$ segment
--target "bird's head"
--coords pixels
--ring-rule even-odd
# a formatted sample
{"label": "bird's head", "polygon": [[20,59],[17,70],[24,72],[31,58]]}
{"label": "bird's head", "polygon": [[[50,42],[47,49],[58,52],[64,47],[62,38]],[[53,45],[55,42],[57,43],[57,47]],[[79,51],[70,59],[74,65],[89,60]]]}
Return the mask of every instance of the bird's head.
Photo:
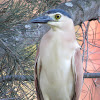
{"label": "bird's head", "polygon": [[73,22],[71,17],[70,14],[65,11],[61,9],[54,9],[50,10],[44,13],[43,16],[38,17],[29,21],[32,23],[41,23],[45,24],[45,23],[49,25],[53,28],[61,28],[59,29],[64,28],[66,28],[70,26],[72,24],[73,26]]}

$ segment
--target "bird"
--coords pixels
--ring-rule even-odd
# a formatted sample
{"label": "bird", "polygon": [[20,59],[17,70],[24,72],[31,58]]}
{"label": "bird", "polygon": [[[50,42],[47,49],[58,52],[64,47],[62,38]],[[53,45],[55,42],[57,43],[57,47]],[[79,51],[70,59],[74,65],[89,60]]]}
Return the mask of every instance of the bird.
{"label": "bird", "polygon": [[34,77],[37,95],[37,100],[79,100],[80,94],[82,89],[83,79],[83,75],[82,58],[80,50],[80,46],[77,41],[76,39],[74,25],[73,20],[70,14],[64,10],[60,9],[52,9],[47,11],[40,16],[30,20],[31,23],[35,23],[48,24],[51,28],[42,38],[39,45],[39,48],[36,55],[37,55],[35,65],[35,73]]}

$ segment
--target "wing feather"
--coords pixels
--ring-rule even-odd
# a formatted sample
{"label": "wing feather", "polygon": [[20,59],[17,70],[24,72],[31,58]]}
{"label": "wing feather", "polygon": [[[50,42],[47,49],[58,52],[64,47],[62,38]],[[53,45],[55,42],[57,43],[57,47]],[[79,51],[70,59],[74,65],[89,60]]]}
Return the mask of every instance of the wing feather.
{"label": "wing feather", "polygon": [[82,62],[82,58],[79,47],[78,49],[76,49],[73,55],[72,60],[72,65],[73,73],[75,81],[75,92],[73,98],[73,100],[79,100],[79,98],[81,91],[83,83],[83,71]]}
{"label": "wing feather", "polygon": [[37,56],[35,66],[35,71],[34,78],[35,84],[37,95],[37,100],[44,100],[43,97],[40,87],[39,80],[42,67],[41,61],[40,60],[39,51],[38,49],[36,56]]}

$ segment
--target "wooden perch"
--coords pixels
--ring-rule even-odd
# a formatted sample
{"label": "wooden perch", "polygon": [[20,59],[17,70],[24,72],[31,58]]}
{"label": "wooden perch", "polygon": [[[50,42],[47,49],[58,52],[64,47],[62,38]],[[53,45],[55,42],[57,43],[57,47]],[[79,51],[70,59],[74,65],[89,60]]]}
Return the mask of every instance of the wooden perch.
{"label": "wooden perch", "polygon": [[[64,3],[61,4],[54,8],[62,9],[69,13],[71,14],[69,15],[71,15],[74,22],[75,27],[76,25],[80,25],[82,23],[86,21],[97,20],[100,18],[100,0],[74,0]],[[37,24],[41,27],[38,27],[38,32],[35,33],[38,34],[36,33],[40,34],[38,36],[38,38],[47,32],[47,31],[51,28],[47,26],[49,25],[39,24]],[[35,24],[31,24],[34,25],[35,27]],[[37,30],[37,27],[36,28]]]}
{"label": "wooden perch", "polygon": [[[11,81],[34,81],[34,76],[32,75],[6,75],[8,76],[4,76],[0,77],[0,82]],[[100,73],[84,73],[84,78],[100,78]]]}
{"label": "wooden perch", "polygon": [[100,0],[72,0],[72,1],[61,4],[56,7],[57,8],[63,9],[64,10],[70,13],[73,19],[75,25],[79,25],[83,22],[87,21],[96,20],[99,18],[100,14]]}

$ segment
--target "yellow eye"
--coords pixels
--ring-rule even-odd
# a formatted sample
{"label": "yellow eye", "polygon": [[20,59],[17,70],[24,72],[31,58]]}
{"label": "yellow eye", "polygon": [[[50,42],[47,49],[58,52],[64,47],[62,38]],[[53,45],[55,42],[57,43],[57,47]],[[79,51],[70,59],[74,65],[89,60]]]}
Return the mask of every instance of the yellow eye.
{"label": "yellow eye", "polygon": [[55,16],[55,20],[56,18],[57,20],[61,18],[61,15],[60,14],[56,14]]}

